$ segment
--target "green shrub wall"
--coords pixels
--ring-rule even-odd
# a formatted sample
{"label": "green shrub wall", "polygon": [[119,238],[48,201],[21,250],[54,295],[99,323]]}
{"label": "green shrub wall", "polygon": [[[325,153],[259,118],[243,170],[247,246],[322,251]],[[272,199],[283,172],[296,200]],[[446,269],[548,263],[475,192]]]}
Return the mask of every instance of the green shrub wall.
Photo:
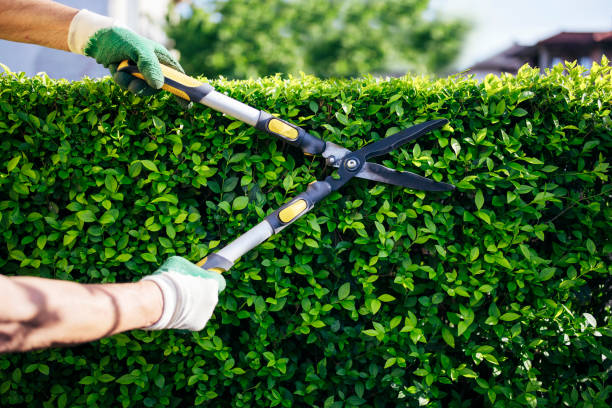
{"label": "green shrub wall", "polygon": [[[351,150],[412,124],[435,118],[448,118],[451,124],[382,160],[383,164],[456,184],[453,193],[425,193],[355,179],[289,228],[248,254],[227,275],[228,286],[209,325],[200,333],[134,331],[81,346],[0,356],[0,405],[57,406],[316,406],[320,407],[389,406],[601,407],[610,404],[611,337],[610,304],[611,271],[609,158],[612,152],[611,75],[607,60],[587,73],[580,67],[557,67],[545,75],[525,66],[516,76],[488,77],[482,82],[458,77],[436,80],[418,78],[323,81],[310,77],[214,83],[218,89],[257,107],[277,114]],[[6,275],[33,275],[93,283],[133,281],[154,271],[167,257],[177,254],[196,261],[257,223],[264,215],[330,172],[322,161],[199,105],[184,113],[167,93],[144,99],[123,92],[109,80],[68,83],[5,73],[0,79],[0,268]]]}

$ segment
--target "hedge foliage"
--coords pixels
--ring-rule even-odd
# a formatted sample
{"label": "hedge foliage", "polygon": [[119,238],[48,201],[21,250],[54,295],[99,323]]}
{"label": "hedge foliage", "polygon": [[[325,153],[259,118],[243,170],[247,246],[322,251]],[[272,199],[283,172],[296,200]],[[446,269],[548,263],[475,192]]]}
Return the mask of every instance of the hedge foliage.
{"label": "hedge foliage", "polygon": [[[610,321],[611,251],[609,159],[612,154],[612,76],[606,59],[586,73],[579,65],[557,66],[545,75],[524,66],[516,76],[488,77],[482,82],[460,76],[436,80],[417,78],[322,81],[312,77],[232,82],[217,80],[213,85],[239,99],[288,119],[326,139],[353,149],[418,122],[445,117],[450,125],[392,154],[383,164],[456,184],[453,193],[426,193],[354,179],[301,220],[241,259],[227,275],[228,286],[210,323],[201,333],[134,331],[82,346],[0,356],[0,405],[87,406],[316,406],[320,407],[389,406],[601,407],[610,404],[612,327]],[[0,79],[0,197],[0,268],[6,275],[34,275],[87,282],[130,282],[154,271],[169,256],[177,254],[194,261],[256,224],[263,216],[329,172],[320,158],[311,158],[247,126],[199,105],[184,113],[166,93],[143,99],[121,91],[110,80],[69,83],[5,73]]]}

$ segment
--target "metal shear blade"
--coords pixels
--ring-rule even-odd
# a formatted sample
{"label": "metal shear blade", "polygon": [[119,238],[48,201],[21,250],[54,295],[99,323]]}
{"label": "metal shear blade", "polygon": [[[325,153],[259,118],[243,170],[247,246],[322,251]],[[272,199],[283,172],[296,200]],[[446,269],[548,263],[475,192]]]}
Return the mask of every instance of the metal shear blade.
{"label": "metal shear blade", "polygon": [[437,182],[428,178],[406,171],[400,172],[375,163],[366,162],[360,171],[355,177],[396,185],[418,190],[429,191],[451,191],[455,188],[453,185],[441,182]]}
{"label": "metal shear blade", "polygon": [[340,169],[341,180],[332,183],[334,189],[339,188],[351,178],[356,177],[419,190],[430,191],[450,191],[454,189],[453,185],[432,180],[407,171],[397,171],[379,164],[367,162],[367,159],[388,153],[408,142],[414,140],[430,131],[444,126],[448,121],[444,119],[439,119],[416,125],[385,138],[369,144],[354,152],[332,143],[327,142],[326,148],[322,155],[327,159],[328,164]]}

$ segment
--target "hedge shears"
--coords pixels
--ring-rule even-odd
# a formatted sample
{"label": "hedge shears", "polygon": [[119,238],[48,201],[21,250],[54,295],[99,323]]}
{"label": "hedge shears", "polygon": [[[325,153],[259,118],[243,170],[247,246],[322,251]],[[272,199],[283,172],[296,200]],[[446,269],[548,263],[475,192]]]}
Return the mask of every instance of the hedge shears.
{"label": "hedge shears", "polygon": [[[237,119],[301,149],[307,155],[322,155],[328,165],[337,168],[337,176],[329,175],[324,180],[310,183],[305,191],[301,193],[264,218],[261,222],[220,250],[205,257],[197,265],[203,268],[221,273],[229,270],[240,257],[272,236],[278,233],[311,210],[319,202],[332,192],[339,189],[354,177],[425,191],[450,191],[454,189],[453,185],[432,180],[407,171],[396,171],[379,164],[367,162],[367,160],[390,152],[398,147],[448,123],[447,119],[439,119],[421,123],[382,139],[371,143],[356,151],[352,151],[331,142],[324,141],[310,134],[300,127],[278,118],[266,112],[254,108],[216,91],[210,84],[204,83],[162,64],[165,82],[162,88],[186,100],[202,104]],[[135,64],[127,60],[118,65],[118,70],[129,73],[136,77],[144,79]]]}

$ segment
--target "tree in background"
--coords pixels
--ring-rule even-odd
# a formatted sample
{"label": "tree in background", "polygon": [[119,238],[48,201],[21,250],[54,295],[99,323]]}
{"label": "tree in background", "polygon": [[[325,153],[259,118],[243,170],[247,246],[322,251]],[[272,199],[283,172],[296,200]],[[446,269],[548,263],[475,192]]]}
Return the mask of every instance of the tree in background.
{"label": "tree in background", "polygon": [[181,56],[180,61],[187,72],[211,77],[221,75],[231,78],[257,77],[279,73],[295,73],[301,71],[323,77],[351,77],[368,73],[403,74],[408,71],[424,73],[440,73],[447,69],[458,55],[467,30],[467,24],[459,20],[441,20],[437,18],[427,18],[428,0],[205,0],[191,3],[188,16],[169,19],[167,30]]}

